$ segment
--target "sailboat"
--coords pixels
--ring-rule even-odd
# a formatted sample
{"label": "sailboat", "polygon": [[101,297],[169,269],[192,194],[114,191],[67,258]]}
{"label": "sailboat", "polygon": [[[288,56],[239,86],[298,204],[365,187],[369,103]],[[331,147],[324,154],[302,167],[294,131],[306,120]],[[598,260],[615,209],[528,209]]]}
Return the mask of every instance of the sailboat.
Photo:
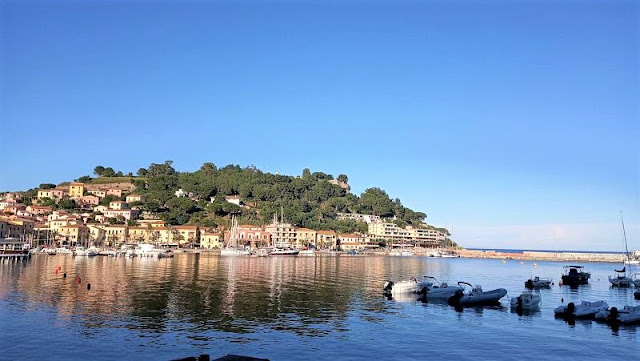
{"label": "sailboat", "polygon": [[229,236],[229,241],[221,251],[221,256],[245,256],[251,254],[249,250],[243,247],[239,247],[237,243],[238,231],[238,224],[235,214],[232,217],[232,225]]}
{"label": "sailboat", "polygon": [[[618,287],[629,287],[633,284],[633,280],[627,276],[626,267],[625,265],[621,270],[615,270],[616,274],[613,277],[609,275],[609,281],[613,286]],[[625,251],[626,260],[629,261],[629,255],[627,243],[626,233],[623,219],[621,213],[621,220],[624,239]]]}

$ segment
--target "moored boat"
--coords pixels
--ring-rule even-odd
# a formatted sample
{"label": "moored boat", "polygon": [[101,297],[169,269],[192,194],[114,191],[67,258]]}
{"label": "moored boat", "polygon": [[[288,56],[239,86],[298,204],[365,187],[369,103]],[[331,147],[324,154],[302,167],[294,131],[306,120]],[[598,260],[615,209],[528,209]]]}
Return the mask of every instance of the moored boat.
{"label": "moored boat", "polygon": [[449,285],[445,282],[439,283],[435,277],[428,276],[424,276],[424,280],[419,289],[418,292],[424,296],[428,299],[433,300],[440,300],[447,301],[451,297],[458,291],[462,291],[464,289],[462,287],[453,285]]}
{"label": "moored boat", "polygon": [[315,252],[314,249],[306,249],[304,250],[300,250],[299,252],[299,256],[315,256]]}
{"label": "moored boat", "polygon": [[613,307],[607,310],[602,310],[595,314],[595,319],[600,321],[604,321],[613,322],[617,321],[621,323],[626,324],[636,323],[640,322],[640,306],[628,306],[628,305],[621,309]]}
{"label": "moored boat", "polygon": [[608,304],[604,301],[598,301],[592,302],[586,301],[582,301],[581,303],[576,305],[575,303],[571,302],[566,305],[562,305],[555,308],[553,312],[557,315],[572,316],[579,318],[583,318],[594,317],[597,313],[608,309]]}
{"label": "moored boat", "polygon": [[568,285],[573,286],[587,284],[589,279],[591,275],[590,273],[585,271],[583,266],[564,266],[564,273],[562,276],[562,281],[564,285]]}
{"label": "moored boat", "polygon": [[418,293],[422,288],[430,286],[434,284],[430,281],[430,277],[425,276],[422,280],[418,281],[418,279],[414,277],[413,279],[396,282],[392,281],[386,281],[383,286],[383,294],[389,294],[414,293]]}
{"label": "moored boat", "polygon": [[300,250],[292,248],[273,248],[269,254],[272,256],[295,256],[299,254]]}
{"label": "moored boat", "polygon": [[540,277],[536,276],[525,281],[525,287],[529,289],[542,288],[547,288],[551,287],[552,281],[551,279],[541,279]]}
{"label": "moored boat", "polygon": [[541,297],[539,295],[528,292],[524,292],[519,296],[511,299],[510,303],[512,308],[518,311],[528,311],[537,310],[541,301]]}
{"label": "moored boat", "polygon": [[466,282],[458,282],[459,286],[464,289],[464,286],[468,286],[472,289],[465,293],[463,289],[455,292],[455,294],[447,301],[452,305],[466,307],[471,306],[494,305],[499,304],[500,299],[507,294],[507,290],[503,288],[500,288],[488,291],[483,291],[482,287],[478,285],[474,286]]}
{"label": "moored boat", "polygon": [[621,270],[615,270],[616,274],[616,275],[608,277],[610,283],[615,287],[631,287],[634,283],[634,282],[631,278],[626,276],[626,266]]}

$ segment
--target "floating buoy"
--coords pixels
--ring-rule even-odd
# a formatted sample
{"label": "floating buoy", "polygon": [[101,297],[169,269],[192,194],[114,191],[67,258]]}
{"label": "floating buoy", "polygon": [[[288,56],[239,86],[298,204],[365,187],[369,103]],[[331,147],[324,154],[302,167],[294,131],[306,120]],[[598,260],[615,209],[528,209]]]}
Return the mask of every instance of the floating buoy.
{"label": "floating buoy", "polygon": [[502,260],[502,263],[506,263],[506,260]]}
{"label": "floating buoy", "polygon": [[89,282],[87,285],[87,290],[90,290],[91,289],[91,285]]}
{"label": "floating buoy", "polygon": [[560,288],[562,285],[562,281],[561,281],[558,283]]}
{"label": "floating buoy", "polygon": [[63,275],[63,278],[66,278],[67,276],[67,275],[65,272]]}
{"label": "floating buoy", "polygon": [[80,284],[81,282],[81,277],[78,276],[76,280],[77,284]]}
{"label": "floating buoy", "polygon": [[58,274],[59,272],[60,271],[56,268],[54,271],[54,274]]}
{"label": "floating buoy", "polygon": [[523,262],[522,260],[520,263],[521,265],[525,263]]}
{"label": "floating buoy", "polygon": [[562,297],[561,299],[561,303],[564,303],[564,299]]}
{"label": "floating buoy", "polygon": [[538,266],[537,263],[533,263],[534,267],[537,267]]}

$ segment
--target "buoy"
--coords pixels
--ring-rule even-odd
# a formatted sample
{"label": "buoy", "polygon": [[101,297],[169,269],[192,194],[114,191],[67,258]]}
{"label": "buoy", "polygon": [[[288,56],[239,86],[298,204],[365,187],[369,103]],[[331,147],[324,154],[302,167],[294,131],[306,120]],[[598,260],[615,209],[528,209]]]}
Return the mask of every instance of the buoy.
{"label": "buoy", "polygon": [[89,282],[87,285],[87,290],[90,290],[91,289],[91,285]]}
{"label": "buoy", "polygon": [[59,272],[58,268],[57,270],[56,268],[54,271],[54,274],[58,274]]}
{"label": "buoy", "polygon": [[561,303],[564,303],[564,299],[562,297],[561,299]]}
{"label": "buoy", "polygon": [[65,272],[63,275],[63,278],[66,278],[67,276],[67,275]]}
{"label": "buoy", "polygon": [[562,285],[562,281],[561,281],[558,283],[560,288]]}
{"label": "buoy", "polygon": [[537,263],[532,264],[535,266],[533,267],[537,267],[538,266]]}
{"label": "buoy", "polygon": [[78,276],[76,280],[77,284],[80,284],[81,282],[81,278]]}

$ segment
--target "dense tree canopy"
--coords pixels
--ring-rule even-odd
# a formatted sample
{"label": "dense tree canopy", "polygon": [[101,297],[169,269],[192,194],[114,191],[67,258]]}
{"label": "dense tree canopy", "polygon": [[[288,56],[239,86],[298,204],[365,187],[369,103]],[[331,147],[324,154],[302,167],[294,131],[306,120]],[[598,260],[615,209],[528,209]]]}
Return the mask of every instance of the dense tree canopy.
{"label": "dense tree canopy", "polygon": [[[393,218],[405,225],[424,226],[425,213],[417,212],[403,206],[399,199],[392,200],[386,192],[378,188],[369,188],[359,196],[349,193],[341,187],[327,182],[335,178],[330,174],[304,169],[300,177],[282,175],[262,172],[254,166],[242,167],[238,165],[229,165],[219,168],[213,163],[204,163],[196,172],[177,172],[172,166],[172,161],[168,160],[161,164],[153,163],[147,169],[141,168],[137,172],[140,177],[132,181],[136,186],[136,192],[145,196],[145,200],[139,207],[144,211],[152,212],[171,224],[196,224],[206,227],[227,226],[232,213],[238,216],[241,223],[256,224],[269,223],[275,214],[283,210],[286,221],[300,227],[316,229],[330,229],[340,232],[368,231],[365,223],[337,219],[336,213],[361,213],[378,215],[385,218]],[[226,201],[227,196],[238,196],[243,203],[239,206]],[[191,196],[179,198],[174,194],[179,188]],[[341,173],[336,179],[347,184],[348,176]]]}

